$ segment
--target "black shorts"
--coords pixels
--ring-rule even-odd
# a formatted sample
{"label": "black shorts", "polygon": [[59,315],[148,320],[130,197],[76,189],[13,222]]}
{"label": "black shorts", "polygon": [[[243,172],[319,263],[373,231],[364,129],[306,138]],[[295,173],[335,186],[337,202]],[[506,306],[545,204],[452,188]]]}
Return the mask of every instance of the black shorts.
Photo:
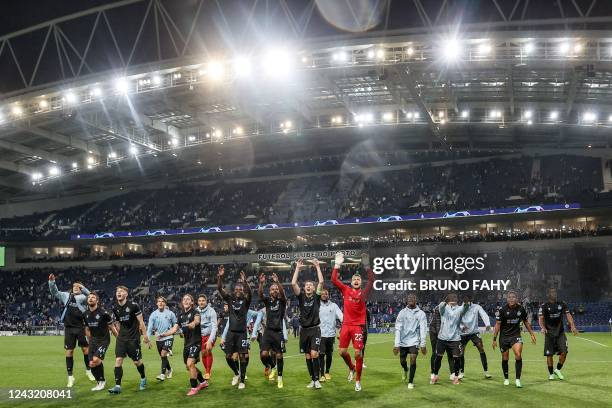
{"label": "black shorts", "polygon": [[263,334],[260,341],[260,350],[265,351],[270,350],[276,353],[284,353],[286,352],[284,336],[282,331],[277,331],[269,329],[266,329]]}
{"label": "black shorts", "polygon": [[90,362],[93,358],[94,357],[98,357],[100,360],[104,360],[104,358],[110,344],[109,342],[103,342],[105,341],[98,342],[94,340],[93,339],[89,346],[89,353],[88,353]]}
{"label": "black shorts", "polygon": [[335,337],[321,337],[320,349],[320,353],[324,354],[328,354],[333,352],[333,348],[335,341]]}
{"label": "black shorts", "polygon": [[183,359],[185,364],[187,363],[187,359],[194,359],[196,363],[199,361],[199,357],[201,352],[201,343],[199,340],[198,343],[186,346],[183,350]]}
{"label": "black shorts", "polygon": [[157,350],[160,355],[163,350],[168,351],[172,351],[174,337],[169,339],[160,341],[156,341]]}
{"label": "black shorts", "polygon": [[248,353],[249,347],[249,342],[246,332],[237,332],[229,331],[226,338],[225,343],[225,347],[224,351],[228,354],[233,354],[235,353],[244,354]]}
{"label": "black shorts", "polygon": [[567,339],[565,333],[561,333],[557,336],[555,336],[546,334],[545,337],[544,352],[544,356],[551,356],[556,354],[567,353],[568,349]]}
{"label": "black shorts", "polygon": [[300,331],[300,353],[308,353],[312,351],[319,352],[320,350],[321,336],[320,327],[316,325],[315,327],[303,328]]}
{"label": "black shorts", "polygon": [[418,347],[416,346],[410,346],[408,347],[400,347],[400,353],[399,351],[400,358],[401,360],[405,360],[408,354],[418,354]]}
{"label": "black shorts", "polygon": [[115,353],[116,357],[123,358],[127,356],[134,361],[139,361],[142,357],[142,353],[141,349],[140,340],[129,340],[117,339],[116,344]]}
{"label": "black shorts", "polygon": [[522,344],[523,342],[522,338],[521,336],[517,336],[507,337],[500,336],[499,346],[502,353],[506,352],[512,348],[514,344],[518,343]]}
{"label": "black shorts", "polygon": [[448,351],[450,351],[453,357],[461,357],[463,354],[463,347],[461,341],[450,341],[442,340],[438,338],[436,345],[436,353],[438,356],[442,356]]}
{"label": "black shorts", "polygon": [[472,342],[474,346],[478,347],[478,345],[482,345],[483,342],[481,337],[479,333],[473,333],[471,334],[461,335],[461,343],[464,349],[467,344],[471,341]]}
{"label": "black shorts", "polygon": [[85,328],[66,327],[64,330],[64,348],[67,350],[73,350],[76,346],[78,342],[78,347],[87,347],[88,343],[87,339],[85,335]]}

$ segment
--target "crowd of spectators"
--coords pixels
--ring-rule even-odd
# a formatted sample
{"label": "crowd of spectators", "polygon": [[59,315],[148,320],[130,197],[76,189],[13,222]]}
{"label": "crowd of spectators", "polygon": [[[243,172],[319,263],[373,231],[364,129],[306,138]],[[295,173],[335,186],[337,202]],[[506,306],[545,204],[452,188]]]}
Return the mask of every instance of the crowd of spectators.
{"label": "crowd of spectators", "polygon": [[[79,280],[89,289],[97,292],[106,308],[110,308],[116,286],[120,284],[130,287],[130,296],[142,306],[146,318],[155,308],[155,297],[162,294],[166,297],[171,308],[177,308],[182,294],[207,294],[215,308],[222,311],[222,302],[216,290],[216,278],[219,265],[203,263],[174,263],[169,265],[154,265],[136,266],[120,265],[104,268],[71,267],[67,268],[35,268],[0,274],[0,330],[29,332],[34,328],[40,330],[45,327],[49,329],[58,327],[62,306],[49,292],[48,275],[54,273],[60,290],[70,290],[72,282]],[[609,270],[608,247],[585,247],[577,245],[571,249],[520,249],[512,246],[487,253],[485,271],[470,271],[469,279],[492,280],[502,279],[511,281],[511,287],[519,292],[522,301],[532,316],[537,310],[537,304],[543,300],[548,287],[557,287],[561,299],[568,301],[579,326],[606,325],[612,314],[612,295]],[[289,317],[297,313],[297,300],[291,295],[290,282],[292,272],[290,268],[269,267],[250,264],[226,263],[224,267],[226,271],[225,285],[231,286],[243,271],[248,275],[247,281],[253,290],[252,308],[259,308],[259,300],[256,293],[258,274],[277,272],[290,298]],[[372,317],[372,328],[389,327],[404,304],[406,292],[377,290],[372,292],[369,306]],[[386,270],[384,280],[416,279],[456,279],[453,271],[421,271],[416,278],[400,270]],[[504,302],[504,291],[465,291],[482,304],[490,315]],[[420,306],[429,313],[446,292],[422,291],[418,294]],[[332,300],[342,305],[340,294],[328,280],[331,275],[330,264],[325,262],[322,267]],[[346,281],[356,272],[364,272],[359,264],[346,264],[341,271],[341,277]],[[300,273],[300,282],[315,279],[315,270],[309,266]],[[456,249],[437,252],[439,256],[466,256],[470,254]]]}
{"label": "crowd of spectators", "polygon": [[394,236],[376,236],[365,239],[349,240],[342,242],[318,243],[290,242],[284,241],[262,242],[256,246],[235,246],[223,248],[205,248],[195,247],[184,250],[151,250],[119,252],[95,252],[91,246],[80,247],[77,253],[51,256],[20,256],[17,262],[24,263],[79,262],[86,261],[107,261],[137,259],[176,258],[276,253],[306,252],[313,251],[363,250],[367,252],[370,248],[403,247],[436,243],[455,244],[478,242],[520,241],[607,236],[612,234],[612,229],[607,226],[600,226],[589,228],[582,228],[567,226],[562,226],[555,228],[542,228],[531,230],[512,229],[488,232],[472,231],[465,231],[449,233],[406,234]]}
{"label": "crowd of spectators", "polygon": [[[37,238],[56,239],[79,233],[94,233],[123,230],[137,230],[244,224],[279,223],[425,212],[491,208],[552,202],[578,202],[588,204],[601,200],[603,187],[601,160],[594,157],[559,155],[539,158],[528,157],[484,159],[467,162],[446,162],[419,161],[411,156],[364,160],[348,157],[341,160],[304,160],[298,165],[277,164],[266,169],[254,167],[264,175],[257,179],[223,178],[207,182],[187,183],[162,189],[128,192],[97,203],[9,219],[0,219],[0,238],[12,239]],[[299,171],[286,177],[279,177],[279,166]],[[304,174],[312,164],[314,170],[322,169],[331,173],[323,175]],[[406,164],[416,165],[407,169]]]}

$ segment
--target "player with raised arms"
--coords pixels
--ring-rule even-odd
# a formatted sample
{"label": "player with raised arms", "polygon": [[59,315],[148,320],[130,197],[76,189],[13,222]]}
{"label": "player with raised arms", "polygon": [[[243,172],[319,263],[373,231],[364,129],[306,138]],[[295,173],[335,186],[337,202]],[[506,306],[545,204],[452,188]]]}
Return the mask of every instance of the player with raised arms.
{"label": "player with raised arms", "polygon": [[[331,278],[332,282],[339,290],[343,296],[343,321],[340,332],[339,349],[339,353],[343,358],[349,369],[349,375],[348,380],[352,381],[355,375],[355,391],[362,391],[361,378],[363,366],[363,359],[362,350],[364,346],[364,332],[368,330],[366,323],[366,303],[373,286],[374,279],[374,275],[369,263],[369,255],[365,253],[361,255],[361,264],[366,269],[368,276],[368,282],[365,288],[362,289],[362,279],[360,274],[356,273],[352,276],[350,286],[343,284],[339,277],[339,271],[344,259],[343,252],[337,252]],[[351,340],[353,345],[355,357],[355,364],[353,364],[348,349]]]}
{"label": "player with raised arms", "polygon": [[[277,388],[283,388],[283,373],[284,363],[283,354],[286,352],[285,347],[285,340],[283,330],[284,319],[286,313],[287,299],[282,285],[279,281],[278,277],[274,272],[271,276],[272,283],[269,288],[269,294],[267,297],[264,292],[264,287],[266,280],[266,276],[262,273],[259,280],[259,286],[258,291],[259,297],[265,306],[266,324],[260,344],[260,351],[262,362],[267,362],[266,367],[275,367],[277,374]],[[270,371],[270,379],[274,379],[274,372]]]}
{"label": "player with raised arms", "polygon": [[[566,360],[568,348],[563,321],[565,315],[571,331],[574,335],[578,334],[573,318],[566,303],[557,300],[557,290],[551,287],[547,292],[547,302],[541,305],[538,314],[539,324],[545,337],[544,354],[546,357],[549,376],[549,380],[554,380],[555,376],[561,380],[565,380],[561,370]],[[553,355],[558,353],[559,357],[556,368],[553,370]]]}
{"label": "player with raised arms", "polygon": [[88,295],[87,300],[88,307],[84,314],[85,329],[86,335],[90,340],[89,347],[89,363],[97,384],[91,391],[99,391],[104,389],[106,384],[105,379],[103,363],[104,358],[110,344],[110,336],[109,332],[112,332],[115,337],[118,335],[111,316],[108,312],[99,306],[99,296],[93,292]]}
{"label": "player with raised arms", "polygon": [[301,327],[300,334],[300,350],[305,356],[307,368],[311,378],[311,382],[307,386],[307,388],[322,389],[319,379],[320,372],[319,361],[319,353],[320,349],[321,335],[319,311],[321,298],[320,294],[324,284],[324,280],[318,260],[315,259],[308,261],[315,266],[317,274],[318,282],[316,289],[313,281],[305,281],[303,291],[298,284],[298,277],[300,270],[303,265],[303,261],[301,258],[296,261],[296,266],[291,283],[293,291],[298,300],[299,306],[299,318]]}
{"label": "player with raised arms", "polygon": [[247,334],[247,316],[251,300],[251,291],[250,287],[246,281],[246,276],[243,270],[240,274],[240,280],[234,284],[234,290],[231,295],[223,289],[223,280],[225,271],[222,265],[218,271],[218,277],[217,288],[220,295],[229,306],[229,319],[227,324],[229,331],[224,343],[227,362],[235,373],[238,371],[239,375],[234,375],[232,381],[232,385],[238,384],[238,389],[245,389],[245,380],[248,361],[249,340]]}
{"label": "player with raised arms", "polygon": [[[400,364],[403,369],[403,374],[402,378],[404,381],[408,377],[408,389],[414,389],[414,380],[416,369],[416,360],[418,355],[419,347],[423,355],[426,355],[427,318],[425,312],[420,309],[417,305],[417,300],[415,294],[409,294],[406,299],[406,307],[401,310],[397,317],[395,325],[395,338],[393,351],[396,356],[399,352],[400,358]],[[410,355],[410,370],[408,374],[407,356]]]}
{"label": "player with raised arms", "polygon": [[161,359],[161,373],[155,378],[159,381],[163,381],[167,378],[172,378],[172,370],[169,361],[168,356],[173,346],[173,335],[168,332],[177,324],[177,319],[175,313],[168,308],[166,299],[162,296],[158,296],[156,300],[157,309],[149,316],[147,331],[147,336],[152,337],[155,333],[156,337],[156,344],[158,353]]}
{"label": "player with raised arms", "polygon": [[67,388],[73,387],[75,380],[73,373],[74,360],[73,359],[74,349],[77,344],[81,348],[86,369],[86,376],[92,381],[96,380],[90,369],[88,343],[85,333],[83,319],[83,315],[87,306],[87,298],[89,291],[78,281],[73,282],[70,292],[59,291],[56,284],[54,274],[50,274],[48,278],[48,283],[51,295],[59,300],[63,306],[63,310],[59,321],[64,323],[64,344],[67,375]]}
{"label": "player with raised arms", "polygon": [[496,323],[494,331],[492,346],[494,350],[497,346],[497,337],[501,332],[499,344],[502,355],[502,369],[504,377],[504,385],[509,385],[508,370],[509,351],[513,350],[515,358],[515,381],[516,387],[521,388],[522,358],[523,341],[521,335],[521,320],[530,334],[531,341],[535,346],[536,342],[536,338],[528,319],[527,313],[524,307],[518,303],[518,297],[515,291],[509,291],[507,294],[507,304],[496,311]]}

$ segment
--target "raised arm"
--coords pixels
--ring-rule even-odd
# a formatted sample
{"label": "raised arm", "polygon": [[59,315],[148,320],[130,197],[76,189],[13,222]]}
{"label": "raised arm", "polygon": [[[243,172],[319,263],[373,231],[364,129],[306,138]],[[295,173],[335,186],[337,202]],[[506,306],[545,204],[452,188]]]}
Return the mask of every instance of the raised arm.
{"label": "raised arm", "polygon": [[85,303],[87,299],[86,299],[90,292],[84,285],[80,284],[79,285],[81,291],[85,298]]}
{"label": "raised arm", "polygon": [[252,293],[251,288],[248,282],[247,281],[246,275],[244,271],[240,271],[240,280],[242,281],[245,293],[245,297],[246,301],[250,304],[252,297]]}
{"label": "raised arm", "polygon": [[286,303],[286,295],[282,283],[280,282],[276,273],[273,273],[271,276],[272,281],[277,284],[277,285],[279,289],[279,297],[281,300],[282,301]]}
{"label": "raised arm", "polygon": [[264,296],[265,298],[264,291],[264,287],[266,280],[265,274],[263,273],[261,273],[259,277],[258,295],[261,301],[264,301]]}
{"label": "raised arm", "polygon": [[55,278],[54,274],[50,274],[48,279],[48,283],[51,295],[53,296],[65,304],[67,302],[69,295],[67,292],[62,292],[58,290],[55,280]]}
{"label": "raised arm", "polygon": [[296,296],[299,296],[301,292],[300,288],[298,284],[298,279],[299,271],[303,264],[303,261],[300,257],[296,262],[296,267],[293,274],[291,283],[293,291]]}
{"label": "raised arm", "polygon": [[331,278],[332,283],[343,293],[349,288],[347,285],[343,284],[339,278],[339,271],[344,259],[342,252],[337,252],[335,255],[335,260],[332,273]]}
{"label": "raised arm", "polygon": [[364,290],[364,296],[367,300],[373,288],[374,280],[374,274],[371,268],[370,263],[369,254],[363,253],[361,256],[361,262],[363,267],[367,272],[368,281],[366,286]]}
{"label": "raised arm", "polygon": [[229,299],[229,294],[224,290],[223,285],[223,280],[225,271],[223,265],[221,265],[218,270],[217,283],[217,289],[221,297],[225,300]]}
{"label": "raised arm", "polygon": [[323,288],[324,284],[324,278],[321,270],[319,261],[315,258],[308,261],[313,264],[315,267],[317,274],[318,284],[316,290],[316,294],[320,294]]}

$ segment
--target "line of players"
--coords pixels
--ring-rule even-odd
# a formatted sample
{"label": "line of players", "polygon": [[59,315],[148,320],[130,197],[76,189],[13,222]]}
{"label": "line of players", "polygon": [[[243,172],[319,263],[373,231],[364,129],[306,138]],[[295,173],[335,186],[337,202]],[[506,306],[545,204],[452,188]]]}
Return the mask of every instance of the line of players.
{"label": "line of players", "polygon": [[[121,393],[124,357],[132,359],[140,375],[139,389],[144,390],[147,384],[139,337],[150,348],[153,334],[161,360],[161,373],[157,378],[158,382],[173,377],[168,357],[172,351],[174,335],[178,333],[184,338],[183,359],[190,376],[190,388],[187,394],[191,396],[208,387],[213,361],[212,351],[217,337],[217,315],[205,295],[199,295],[196,301],[190,293],[183,296],[178,318],[167,306],[166,299],[160,296],[156,299],[157,310],[152,313],[146,329],[140,307],[128,299],[128,287],[117,286],[111,315],[100,307],[98,294],[90,293],[81,283],[75,282],[71,292],[58,292],[54,276],[49,275],[50,292],[64,304],[61,320],[65,326],[64,344],[69,387],[74,386],[73,365],[73,350],[77,344],[82,348],[88,377],[97,382],[92,391],[105,389],[103,360],[110,343],[110,333],[116,337],[114,375],[116,384],[108,390],[112,395]],[[342,322],[339,338],[339,353],[349,369],[348,381],[355,380],[355,391],[362,391],[361,379],[365,341],[367,334],[366,303],[373,284],[373,275],[367,254],[362,255],[362,265],[368,274],[368,284],[362,289],[362,277],[357,273],[352,276],[350,285],[343,284],[339,278],[339,269],[345,259],[340,251],[335,257],[331,280],[343,296],[344,314],[329,298],[329,293],[323,288],[324,279],[317,259],[309,260],[317,271],[317,282],[306,281],[302,288],[298,284],[299,271],[305,264],[299,259],[290,284],[299,304],[300,335],[299,344],[311,379],[307,388],[322,389],[321,382],[331,379],[329,374],[337,320]],[[426,355],[426,334],[429,328],[431,344],[435,351],[431,358],[431,385],[439,382],[439,372],[444,353],[448,356],[452,382],[458,385],[464,374],[464,347],[471,341],[479,350],[485,378],[489,378],[486,356],[478,328],[478,316],[490,327],[489,317],[480,306],[465,297],[462,306],[458,305],[457,295],[452,294],[436,307],[429,326],[423,311],[418,308],[416,296],[410,294],[396,321],[393,352],[400,357],[404,380],[408,379],[408,388],[413,389],[418,351]],[[232,385],[244,390],[249,357],[250,340],[259,339],[261,360],[270,381],[276,377],[278,388],[283,388],[284,355],[287,338],[286,312],[287,297],[276,275],[272,274],[268,294],[265,294],[266,276],[260,275],[258,293],[265,307],[258,312],[250,311],[251,291],[243,271],[230,294],[224,288],[224,267],[218,270],[217,290],[227,305],[227,321],[221,341],[228,365],[233,372]],[[492,347],[496,348],[499,333],[504,384],[508,386],[508,364],[510,349],[515,355],[516,386],[521,387],[522,354],[521,321],[525,325],[535,345],[535,337],[525,310],[518,302],[517,293],[509,292],[507,298],[508,303],[497,311]],[[556,299],[556,291],[550,289],[547,302],[539,309],[540,323],[546,338],[545,351],[550,378],[564,379],[561,370],[567,354],[567,341],[562,327],[565,315],[573,333],[577,332],[567,306]],[[553,354],[560,354],[557,368],[553,369]],[[201,356],[204,367],[204,374],[196,366]],[[354,350],[354,361],[347,350],[351,342]],[[249,323],[254,320],[253,334],[249,337]]]}

